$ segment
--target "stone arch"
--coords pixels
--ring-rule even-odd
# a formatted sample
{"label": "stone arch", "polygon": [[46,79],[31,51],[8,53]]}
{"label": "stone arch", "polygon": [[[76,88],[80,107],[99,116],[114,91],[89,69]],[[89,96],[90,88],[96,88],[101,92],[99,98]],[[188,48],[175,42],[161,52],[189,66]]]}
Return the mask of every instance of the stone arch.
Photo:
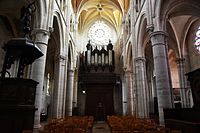
{"label": "stone arch", "polygon": [[146,14],[143,14],[141,18],[140,19],[139,28],[138,29],[137,44],[136,49],[137,49],[136,53],[136,57],[144,57],[144,40],[145,38],[143,37],[147,36],[146,28],[147,24],[147,21]]}
{"label": "stone arch", "polygon": [[[163,1],[160,5],[160,12],[157,12],[160,17],[157,23],[161,24],[159,25],[161,26],[157,28],[169,33],[168,36],[168,57],[171,74],[172,87],[175,88],[184,88],[189,89],[187,83],[185,76],[186,71],[188,72],[195,69],[199,67],[198,59],[197,58],[195,59],[196,56],[194,50],[190,49],[192,45],[187,45],[192,43],[191,38],[195,36],[191,36],[192,26],[192,24],[196,22],[199,18],[200,16],[198,13],[200,10],[200,3],[194,0],[190,1],[179,0],[175,1],[172,0],[168,1]],[[184,89],[180,89],[181,99],[183,106],[184,107],[188,106],[187,97],[189,97],[185,95]],[[192,66],[192,62],[195,64],[195,66]],[[191,59],[194,60],[191,62]]]}
{"label": "stone arch", "polygon": [[[56,16],[54,16],[53,22],[53,26],[51,26],[55,29],[54,30],[51,35],[50,38],[47,51],[48,54],[49,51],[48,50],[51,50],[51,54],[53,50],[53,52],[52,56],[58,56],[60,54],[61,50],[60,51],[61,47],[60,49],[61,45],[60,46],[61,42],[62,41],[60,35],[61,37],[61,33],[60,28],[62,27],[59,27],[60,24]],[[55,57],[51,58],[54,59],[55,59]],[[48,56],[47,57],[48,59]]]}
{"label": "stone arch", "polygon": [[[65,52],[64,39],[65,41],[64,33],[64,29],[62,19],[60,15],[56,10],[53,14],[54,18],[53,16],[53,26],[55,22],[57,22],[58,28],[57,26],[58,30],[57,32],[59,32],[56,34],[59,34],[59,42],[60,46],[59,47],[60,51],[59,49],[60,54],[63,54]],[[55,27],[54,30],[56,30]],[[55,20],[56,18],[56,21]]]}
{"label": "stone arch", "polygon": [[[59,85],[60,79],[61,77],[59,72],[60,62],[65,58],[61,51],[62,33],[59,25],[61,24],[61,23],[57,17],[55,15],[53,19],[53,23],[52,27],[54,28],[54,31],[51,33],[50,38],[47,49],[46,60],[45,70],[44,83],[44,90],[50,89],[49,90],[50,93],[49,98],[46,99],[46,104],[43,104],[43,105],[42,109],[48,112],[49,115],[50,113],[49,117],[52,117],[57,118],[62,116],[63,112],[60,110],[59,110],[62,102],[61,100],[59,101],[60,86],[62,86],[63,85]],[[49,80],[50,88],[47,88],[47,86],[45,86],[45,82],[46,84],[48,79]],[[49,78],[48,76],[49,74]],[[60,101],[60,105],[59,103]],[[51,100],[48,100],[49,99]],[[47,110],[48,109],[50,110]]]}
{"label": "stone arch", "polygon": [[[0,63],[0,72],[1,72],[4,61],[5,52],[2,48],[6,42],[7,43],[11,38],[16,37],[17,37],[15,24],[14,23],[9,17],[10,16],[1,15],[0,13],[0,60],[1,58]],[[11,72],[11,76],[12,74],[12,67],[11,70],[8,71]]]}
{"label": "stone arch", "polygon": [[74,49],[72,41],[70,39],[68,49],[68,69],[75,69],[73,68],[75,63],[74,60]]}
{"label": "stone arch", "polygon": [[[175,96],[178,96],[180,92],[179,93],[180,89],[180,83],[179,70],[178,66],[177,61],[180,57],[180,46],[181,46],[179,42],[179,35],[177,34],[181,34],[177,31],[179,30],[174,27],[176,26],[173,22],[173,20],[171,21],[166,22],[166,30],[168,34],[168,41],[167,45],[168,49],[168,57],[169,67],[171,78],[172,87],[174,91],[172,91],[177,93],[175,94],[176,93],[171,93]],[[178,102],[177,100],[176,102]]]}
{"label": "stone arch", "polygon": [[132,72],[133,70],[133,57],[132,50],[132,46],[131,42],[128,43],[127,54],[127,59],[126,57],[127,60],[125,65],[126,65],[127,70]]}
{"label": "stone arch", "polygon": [[[11,38],[12,37],[17,37],[17,31],[16,27],[14,23],[9,16],[5,15],[1,15],[0,13],[1,24],[2,23],[1,27],[1,31],[5,33],[7,36]],[[3,39],[4,38],[0,39],[3,40]],[[7,41],[9,40],[4,40]],[[3,33],[2,34],[3,36]]]}
{"label": "stone arch", "polygon": [[74,93],[73,95],[74,85],[74,70],[75,72],[74,67],[75,62],[74,57],[74,48],[73,43],[70,39],[68,43],[68,44],[67,65],[67,78],[66,76],[67,80],[66,92],[65,107],[66,107],[65,112],[65,116],[72,116],[73,108],[73,97]]}
{"label": "stone arch", "polygon": [[144,54],[145,58],[146,70],[147,88],[148,88],[147,91],[149,95],[147,97],[149,102],[147,103],[149,107],[149,113],[153,113],[154,114],[158,113],[156,109],[157,105],[154,104],[157,99],[157,94],[155,84],[154,66],[153,55],[152,45],[148,36],[147,36],[144,41],[144,50],[145,56]]}
{"label": "stone arch", "polygon": [[34,28],[39,28],[47,30],[50,30],[45,28],[48,28],[46,27],[47,25],[47,17],[49,16],[48,14],[47,5],[49,4],[48,1],[44,0],[37,0],[36,3],[36,9],[34,23]]}
{"label": "stone arch", "polygon": [[[191,54],[188,50],[187,42],[189,38],[188,37],[191,32],[189,33],[190,30],[193,24],[198,20],[200,16],[198,12],[200,11],[200,4],[197,2],[193,0],[194,1],[189,1],[179,0],[175,1],[171,0],[172,1],[164,1],[161,3],[160,4],[160,10],[156,12],[160,16],[160,23],[163,30],[168,32],[169,34],[168,39],[169,41],[168,46],[169,50],[172,49],[175,53],[177,58],[183,58],[187,60],[186,63],[186,68],[188,72],[189,70],[189,68],[190,60],[187,59],[190,54]],[[178,27],[179,27],[179,29],[175,28]]]}
{"label": "stone arch", "polygon": [[188,62],[189,66],[188,65],[187,71],[191,71],[196,69],[200,67],[200,63],[199,59],[200,55],[198,51],[196,50],[194,45],[195,41],[194,41],[196,33],[197,30],[200,25],[200,19],[198,19],[198,20],[192,23],[189,29],[185,40],[186,40],[185,43],[185,49],[187,49]]}
{"label": "stone arch", "polygon": [[182,40],[179,42],[184,45],[181,46],[181,55],[179,56],[183,57],[188,55],[189,54],[188,51],[186,43],[188,34],[191,27],[197,20],[198,22],[198,18],[195,17],[193,20],[193,17],[191,17],[191,19],[186,23],[185,27],[186,27],[184,31],[182,36]]}
{"label": "stone arch", "polygon": [[[189,54],[186,42],[190,27],[196,21],[197,21],[200,16],[198,13],[200,11],[199,4],[199,3],[193,0],[193,1],[176,0],[176,1],[171,0],[169,1],[163,1],[159,3],[156,4],[161,6],[157,6],[156,11],[157,19],[157,24],[159,24],[160,25],[156,27],[156,30],[161,30],[169,32],[168,37],[169,38],[168,48],[174,50],[172,51],[176,53],[176,57],[179,58],[187,58],[187,57]],[[187,65],[190,64],[188,59],[186,66]],[[175,28],[178,27],[179,27],[179,29]],[[189,69],[188,65],[187,68],[188,69]],[[179,30],[181,29],[182,31]]]}
{"label": "stone arch", "polygon": [[147,24],[147,18],[145,13],[144,13],[139,20],[138,29],[137,28],[138,34],[137,32],[138,36],[136,37],[137,39],[135,63],[136,79],[136,87],[137,103],[138,101],[137,108],[137,117],[143,118],[148,117],[149,117],[149,89],[147,85],[147,79],[146,81],[147,75],[146,67],[147,69],[145,55],[145,49],[144,51],[145,44],[144,44],[146,39],[145,39],[148,35],[146,30]]}
{"label": "stone arch", "polygon": [[183,15],[187,15],[200,16],[198,12],[200,10],[200,6],[198,2],[192,1],[177,0],[175,1],[172,0],[168,1],[162,1],[159,3],[156,4],[159,5],[156,9],[155,16],[157,16],[157,21],[156,25],[155,30],[166,30],[166,25],[167,19],[169,19],[173,17]]}
{"label": "stone arch", "polygon": [[4,14],[1,15],[1,13],[0,13],[0,17],[3,18],[6,24],[9,28],[9,30],[11,33],[13,37],[17,37],[18,36],[20,31],[19,30],[18,28],[17,30],[16,23],[12,20],[11,16]]}
{"label": "stone arch", "polygon": [[[174,47],[174,49],[176,53],[178,58],[182,58],[183,56],[183,52],[186,52],[184,46],[185,42],[185,38],[187,34],[189,28],[191,24],[195,21],[196,21],[197,17],[198,16],[200,15],[195,12],[199,12],[196,10],[200,10],[200,8],[193,2],[189,2],[189,4],[186,0],[185,2],[180,2],[181,0],[178,2],[171,2],[167,7],[165,12],[163,13],[165,17],[163,17],[163,27],[169,34],[168,38],[170,38],[169,36],[173,34],[174,38],[175,36],[174,41],[175,39],[177,44],[175,47],[173,46],[170,47]],[[186,22],[182,22],[181,26],[182,25],[184,25],[184,28],[182,33],[178,32],[179,29],[176,29],[177,25],[173,24],[174,23],[173,21],[181,20],[182,19],[188,20]],[[170,29],[173,32],[169,33]],[[170,42],[167,44],[171,44]],[[184,7],[188,6],[187,7],[187,8]],[[187,17],[188,15],[188,19]],[[184,17],[186,18],[183,18]]]}

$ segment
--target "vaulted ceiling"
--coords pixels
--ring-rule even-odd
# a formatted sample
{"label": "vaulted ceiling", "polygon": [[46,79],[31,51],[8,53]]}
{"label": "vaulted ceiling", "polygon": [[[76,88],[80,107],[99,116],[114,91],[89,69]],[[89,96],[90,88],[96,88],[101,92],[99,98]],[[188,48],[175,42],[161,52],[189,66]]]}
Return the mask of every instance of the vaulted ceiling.
{"label": "vaulted ceiling", "polygon": [[129,7],[129,4],[130,0],[71,0],[75,14],[76,12],[79,18],[79,30],[83,30],[93,22],[96,20],[100,20],[99,19],[107,21],[110,24],[118,31],[120,27],[122,22],[122,18],[124,14],[126,14],[127,11]]}

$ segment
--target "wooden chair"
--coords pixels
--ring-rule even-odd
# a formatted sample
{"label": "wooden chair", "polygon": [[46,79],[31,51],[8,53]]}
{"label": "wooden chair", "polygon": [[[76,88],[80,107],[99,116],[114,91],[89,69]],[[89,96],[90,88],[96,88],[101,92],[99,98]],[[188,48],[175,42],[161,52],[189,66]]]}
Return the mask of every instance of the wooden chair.
{"label": "wooden chair", "polygon": [[40,133],[50,133],[50,132],[45,130],[41,130],[41,131],[38,132]]}
{"label": "wooden chair", "polygon": [[160,128],[156,128],[158,129],[154,132],[157,133],[171,133],[170,130],[170,128],[158,127]]}
{"label": "wooden chair", "polygon": [[182,131],[180,130],[171,130],[171,133],[182,133]]}
{"label": "wooden chair", "polygon": [[22,133],[33,133],[33,131],[31,130],[26,130],[22,131]]}
{"label": "wooden chair", "polygon": [[165,130],[156,130],[155,133],[165,133]]}

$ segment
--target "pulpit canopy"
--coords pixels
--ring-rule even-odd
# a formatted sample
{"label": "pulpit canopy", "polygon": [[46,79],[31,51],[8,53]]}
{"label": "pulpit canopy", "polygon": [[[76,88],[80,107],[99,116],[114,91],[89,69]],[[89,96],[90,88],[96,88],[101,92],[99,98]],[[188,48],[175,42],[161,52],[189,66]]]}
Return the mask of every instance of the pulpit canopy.
{"label": "pulpit canopy", "polygon": [[6,52],[4,60],[4,63],[2,71],[1,77],[4,78],[6,73],[8,72],[7,69],[10,69],[11,65],[16,61],[20,61],[19,62],[17,77],[19,78],[23,75],[23,71],[24,67],[28,65],[33,63],[36,59],[44,55],[43,54],[41,51],[30,39],[26,38],[13,38],[6,43],[3,48]]}

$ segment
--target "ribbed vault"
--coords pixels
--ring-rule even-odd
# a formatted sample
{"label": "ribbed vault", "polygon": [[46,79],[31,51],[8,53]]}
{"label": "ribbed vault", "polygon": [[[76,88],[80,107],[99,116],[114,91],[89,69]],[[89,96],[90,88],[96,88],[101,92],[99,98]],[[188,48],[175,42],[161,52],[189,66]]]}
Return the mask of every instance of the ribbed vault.
{"label": "ribbed vault", "polygon": [[124,13],[125,15],[129,7],[129,1],[131,0],[72,0],[72,3],[74,11],[78,15],[79,19],[79,31],[81,31],[86,28],[93,22],[100,19],[106,21],[112,25],[118,32],[121,27],[122,19]]}

